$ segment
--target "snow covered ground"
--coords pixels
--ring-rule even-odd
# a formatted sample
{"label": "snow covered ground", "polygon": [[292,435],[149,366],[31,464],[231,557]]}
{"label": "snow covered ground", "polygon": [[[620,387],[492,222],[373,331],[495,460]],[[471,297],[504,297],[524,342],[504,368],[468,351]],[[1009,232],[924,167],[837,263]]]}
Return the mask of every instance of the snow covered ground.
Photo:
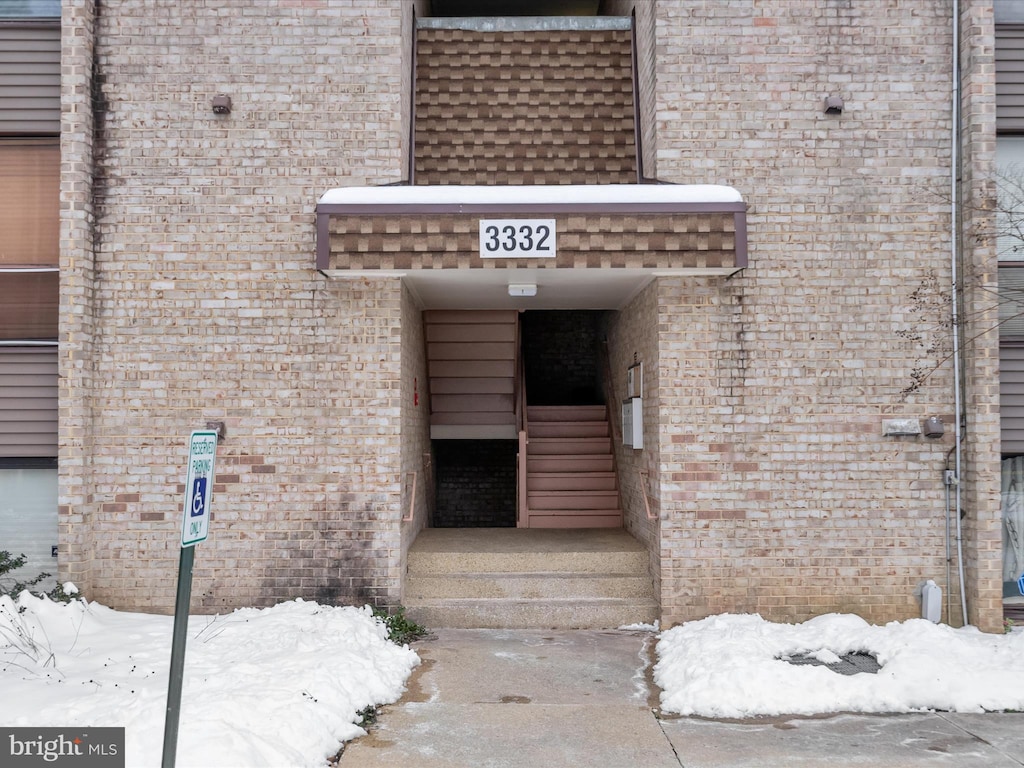
{"label": "snow covered ground", "polygon": [[[997,636],[918,620],[873,627],[856,616],[832,614],[797,625],[769,623],[756,615],[722,615],[677,626],[660,634],[654,680],[663,689],[662,707],[666,712],[721,717],[837,712],[903,712],[931,709],[971,712],[1007,709],[1024,710],[1024,631]],[[223,616],[195,616],[190,619],[177,766],[323,766],[345,741],[361,734],[359,710],[398,699],[419,657],[411,650],[386,641],[386,630],[367,608],[331,607],[297,600],[265,609],[242,609]],[[16,601],[0,596],[0,726],[125,726],[127,766],[159,766],[161,757],[173,617],[121,612],[81,600],[66,605],[24,594]],[[782,659],[807,653],[827,662],[855,651],[873,654],[882,666],[877,674],[840,675],[823,666],[796,666]],[[654,625],[622,628],[656,632]]]}
{"label": "snow covered ground", "polygon": [[[193,616],[189,624],[177,758],[177,766],[309,766],[321,768],[345,741],[361,734],[359,710],[398,699],[418,658],[412,650],[389,643],[385,629],[367,608],[331,607],[299,600],[264,609],[242,609],[223,616]],[[66,605],[23,594],[16,602],[0,596],[0,725],[43,727],[126,727],[126,766],[159,766],[161,762],[173,617],[121,612],[81,600]]]}
{"label": "snow covered ground", "polygon": [[[973,628],[956,629],[919,619],[873,627],[855,615],[828,614],[797,625],[769,623],[757,615],[721,615],[680,625],[662,633],[657,646],[658,661],[653,678],[663,691],[661,699],[663,711],[689,715],[738,718],[760,715],[847,712],[907,712],[925,710],[968,712],[1024,709],[1024,631],[1001,635],[982,633]],[[840,675],[824,666],[796,666],[781,659],[808,653],[827,663],[837,661],[837,656],[859,652],[873,654],[882,668],[877,674]]]}

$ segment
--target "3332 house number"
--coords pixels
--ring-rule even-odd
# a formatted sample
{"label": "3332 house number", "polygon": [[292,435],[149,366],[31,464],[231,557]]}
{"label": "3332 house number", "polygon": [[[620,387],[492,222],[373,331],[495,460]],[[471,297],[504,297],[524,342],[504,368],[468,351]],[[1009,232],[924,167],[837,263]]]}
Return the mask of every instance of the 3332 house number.
{"label": "3332 house number", "polygon": [[556,256],[555,236],[555,219],[481,219],[479,232],[480,252],[481,258],[550,258]]}

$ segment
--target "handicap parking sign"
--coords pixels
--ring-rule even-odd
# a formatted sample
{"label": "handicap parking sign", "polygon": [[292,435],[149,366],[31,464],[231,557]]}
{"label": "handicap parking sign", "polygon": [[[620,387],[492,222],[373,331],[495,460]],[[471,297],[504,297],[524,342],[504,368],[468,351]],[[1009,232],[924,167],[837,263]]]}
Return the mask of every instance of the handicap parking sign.
{"label": "handicap parking sign", "polygon": [[208,536],[210,509],[214,479],[214,470],[217,440],[217,434],[213,431],[196,431],[191,434],[182,521],[181,542],[182,547],[188,547],[205,540]]}
{"label": "handicap parking sign", "polygon": [[194,481],[193,489],[191,495],[191,508],[190,517],[196,517],[205,515],[207,478],[205,477],[196,477]]}

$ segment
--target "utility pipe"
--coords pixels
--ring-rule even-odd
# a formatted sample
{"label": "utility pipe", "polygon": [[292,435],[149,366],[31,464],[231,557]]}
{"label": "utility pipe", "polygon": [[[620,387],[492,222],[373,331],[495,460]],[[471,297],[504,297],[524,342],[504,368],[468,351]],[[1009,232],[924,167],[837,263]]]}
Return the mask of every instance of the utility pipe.
{"label": "utility pipe", "polygon": [[959,259],[961,255],[961,224],[959,206],[959,182],[961,178],[961,153],[958,148],[961,137],[961,66],[959,62],[959,17],[962,8],[958,0],[953,0],[952,34],[953,44],[952,76],[953,80],[952,101],[952,133],[950,167],[950,258],[952,293],[950,309],[952,315],[953,373],[953,445],[955,453],[955,481],[953,493],[955,504],[954,514],[956,518],[956,565],[964,624],[967,627],[967,591],[964,578],[964,533],[962,523],[961,473],[963,466],[963,394],[961,390],[961,344],[959,340],[959,298],[957,294],[961,277],[959,270]]}
{"label": "utility pipe", "polygon": [[[945,498],[944,514],[945,520],[945,566],[946,614],[947,622],[951,620],[952,612],[951,579],[951,526],[950,515],[951,493],[951,484],[949,476],[950,471],[946,470],[944,478]],[[946,466],[948,467],[949,456],[947,454]]]}

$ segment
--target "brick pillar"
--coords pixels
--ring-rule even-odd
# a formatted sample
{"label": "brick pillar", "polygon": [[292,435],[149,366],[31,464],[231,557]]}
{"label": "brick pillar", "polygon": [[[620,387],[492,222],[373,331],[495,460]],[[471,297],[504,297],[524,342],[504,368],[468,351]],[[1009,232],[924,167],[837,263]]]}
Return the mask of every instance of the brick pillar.
{"label": "brick pillar", "polygon": [[90,518],[94,503],[90,478],[93,455],[91,392],[94,374],[93,336],[94,318],[94,143],[98,127],[94,117],[94,49],[96,10],[93,0],[62,3],[62,77],[60,282],[59,359],[59,580],[72,580],[88,595],[90,580]]}
{"label": "brick pillar", "polygon": [[1002,631],[1000,459],[998,311],[997,302],[997,261],[993,222],[995,127],[994,24],[991,3],[965,2],[961,4],[962,94],[962,131],[961,142],[963,181],[961,188],[963,233],[961,240],[963,289],[964,399],[966,415],[962,491],[964,538],[964,559],[967,576],[966,590],[970,623],[986,631]]}

